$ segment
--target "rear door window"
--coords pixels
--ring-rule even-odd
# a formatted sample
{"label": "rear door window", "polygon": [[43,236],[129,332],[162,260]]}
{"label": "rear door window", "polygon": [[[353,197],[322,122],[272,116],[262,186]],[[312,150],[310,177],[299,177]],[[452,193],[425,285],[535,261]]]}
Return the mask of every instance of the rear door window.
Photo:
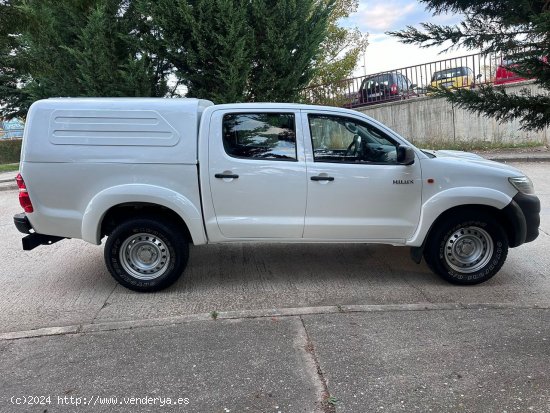
{"label": "rear door window", "polygon": [[230,156],[238,158],[289,161],[297,161],[295,114],[285,113],[241,113],[239,114],[226,114],[223,119],[223,142],[226,153]]}

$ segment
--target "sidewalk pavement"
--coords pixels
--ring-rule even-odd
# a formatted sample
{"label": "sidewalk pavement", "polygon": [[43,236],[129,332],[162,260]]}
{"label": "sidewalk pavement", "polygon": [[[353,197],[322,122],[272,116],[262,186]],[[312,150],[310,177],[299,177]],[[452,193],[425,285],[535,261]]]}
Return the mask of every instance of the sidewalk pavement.
{"label": "sidewalk pavement", "polygon": [[550,151],[547,147],[541,146],[542,147],[530,148],[522,148],[508,149],[484,151],[471,151],[487,159],[504,163],[511,162],[545,162],[550,161]]}
{"label": "sidewalk pavement", "polygon": [[[505,163],[512,162],[546,162],[550,161],[550,151],[544,147],[538,148],[522,148],[494,151],[472,151],[487,159]],[[8,172],[0,173],[0,191],[17,190],[17,186],[15,182],[15,177],[18,172],[14,171],[12,172]]]}
{"label": "sidewalk pavement", "polygon": [[17,176],[18,172],[19,171],[12,171],[10,172],[1,172],[0,175],[0,183],[13,182],[11,181],[15,182],[15,177]]}
{"label": "sidewalk pavement", "polygon": [[15,181],[15,177],[17,176],[18,172],[16,171],[13,171],[9,172],[4,172],[0,173],[0,191],[14,190],[18,190],[17,185]]}
{"label": "sidewalk pavement", "polygon": [[[163,325],[95,331],[86,327],[71,334],[0,341],[0,411],[29,412],[29,406],[11,403],[26,396],[50,397],[50,403],[39,407],[40,411],[71,412],[88,410],[92,412],[258,412],[289,413],[442,412],[550,412],[550,310],[537,308],[511,309],[486,308],[409,310],[405,307],[390,310],[324,314],[194,321]],[[181,406],[153,404],[155,398],[180,400]]]}

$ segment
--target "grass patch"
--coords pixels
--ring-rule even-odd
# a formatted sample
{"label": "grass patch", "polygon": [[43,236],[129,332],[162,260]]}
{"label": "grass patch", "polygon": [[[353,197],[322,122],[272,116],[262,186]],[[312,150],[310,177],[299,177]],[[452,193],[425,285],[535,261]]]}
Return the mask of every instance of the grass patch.
{"label": "grass patch", "polygon": [[20,139],[2,139],[0,142],[0,164],[8,164],[19,163],[21,150],[22,140]]}
{"label": "grass patch", "polygon": [[445,149],[449,150],[472,151],[494,151],[516,149],[540,148],[545,146],[545,142],[516,142],[518,143],[505,142],[473,141],[464,142],[466,141],[425,141],[421,142],[411,142],[416,146],[423,149],[436,150],[441,150]]}
{"label": "grass patch", "polygon": [[19,163],[11,163],[9,164],[0,164],[0,173],[7,172],[18,171],[19,169]]}

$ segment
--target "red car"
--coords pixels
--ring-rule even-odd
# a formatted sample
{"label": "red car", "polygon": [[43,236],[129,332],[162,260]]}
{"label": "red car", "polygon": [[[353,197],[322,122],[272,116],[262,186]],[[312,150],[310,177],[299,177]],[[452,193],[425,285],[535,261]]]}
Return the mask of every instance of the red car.
{"label": "red car", "polygon": [[[496,73],[494,84],[496,85],[509,83],[528,80],[531,79],[522,77],[510,70],[517,66],[518,56],[512,56],[504,56],[501,63],[498,67]],[[548,63],[548,57],[545,56],[539,59],[544,63]]]}
{"label": "red car", "polygon": [[518,66],[513,57],[509,56],[502,57],[502,60],[496,71],[496,74],[494,84],[497,85],[515,82],[527,80],[527,79],[520,76],[509,69]]}

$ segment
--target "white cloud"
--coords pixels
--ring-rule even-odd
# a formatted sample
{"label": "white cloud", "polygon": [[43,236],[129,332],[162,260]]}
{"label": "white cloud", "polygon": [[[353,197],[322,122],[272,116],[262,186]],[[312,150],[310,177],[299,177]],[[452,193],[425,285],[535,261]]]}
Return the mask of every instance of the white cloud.
{"label": "white cloud", "polygon": [[374,1],[361,2],[358,9],[357,13],[353,15],[352,20],[361,28],[369,31],[382,32],[392,28],[398,22],[405,19],[409,15],[414,12],[419,10],[420,6],[417,2],[410,2],[407,4],[403,4],[394,0],[386,1],[379,1]]}
{"label": "white cloud", "polygon": [[358,76],[407,67],[471,54],[476,52],[463,49],[454,50],[443,54],[439,54],[445,47],[421,48],[416,45],[406,45],[383,33],[392,30],[398,31],[404,29],[408,25],[417,26],[422,22],[430,22],[438,24],[455,24],[461,20],[461,16],[453,14],[442,14],[434,17],[426,9],[424,4],[417,0],[360,0],[359,7],[356,13],[352,14],[347,20],[352,26],[356,25],[364,32],[369,32],[369,44],[366,50],[365,58],[361,57],[354,74]]}

